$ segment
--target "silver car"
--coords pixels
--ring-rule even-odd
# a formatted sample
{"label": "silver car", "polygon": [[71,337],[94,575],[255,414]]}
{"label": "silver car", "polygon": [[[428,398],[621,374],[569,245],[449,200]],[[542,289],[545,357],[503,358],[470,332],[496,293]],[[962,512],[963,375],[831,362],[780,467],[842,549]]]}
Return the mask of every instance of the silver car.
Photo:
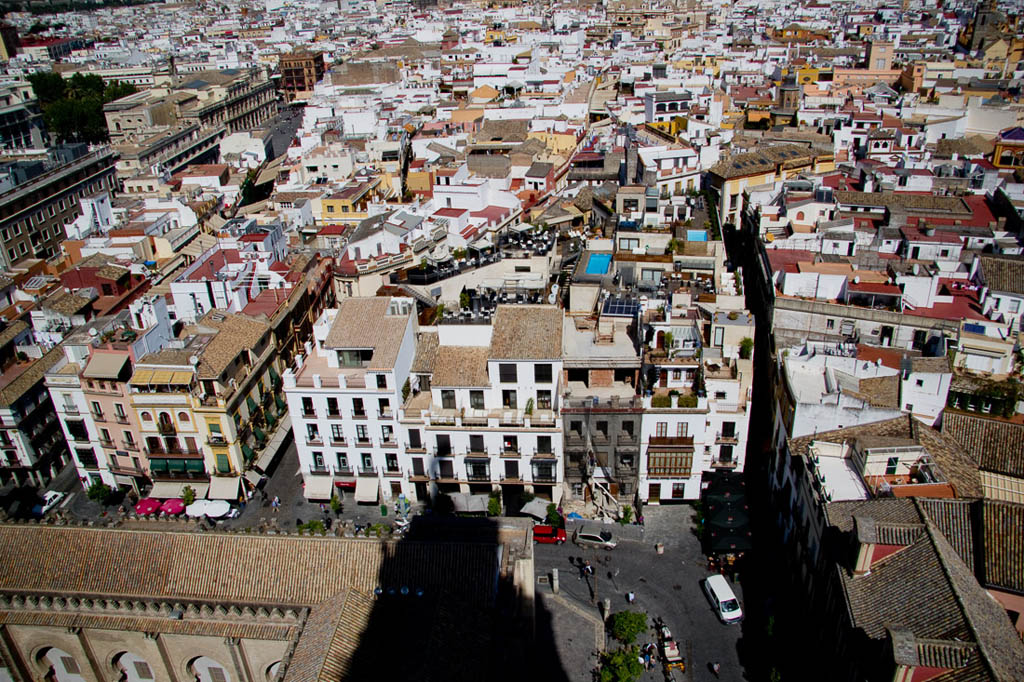
{"label": "silver car", "polygon": [[573,535],[573,542],[579,546],[584,547],[602,548],[609,551],[616,547],[617,543],[610,532],[605,530],[593,531],[581,527],[576,529]]}

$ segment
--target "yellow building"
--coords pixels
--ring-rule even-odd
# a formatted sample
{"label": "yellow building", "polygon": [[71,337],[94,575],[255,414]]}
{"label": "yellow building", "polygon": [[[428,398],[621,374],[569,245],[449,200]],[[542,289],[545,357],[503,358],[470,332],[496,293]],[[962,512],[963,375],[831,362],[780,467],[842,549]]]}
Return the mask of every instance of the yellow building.
{"label": "yellow building", "polygon": [[245,315],[211,311],[197,324],[186,328],[187,339],[183,348],[162,350],[140,358],[130,381],[131,408],[135,411],[154,486],[149,496],[159,498],[181,497],[184,486],[190,486],[199,498],[239,500],[242,474],[268,440],[267,434],[276,427],[285,408],[284,401],[273,396],[281,380],[275,365],[277,354],[269,323]]}
{"label": "yellow building", "polygon": [[321,209],[322,222],[327,224],[342,223],[353,223],[358,222],[368,217],[367,206],[378,195],[383,182],[379,176],[363,181],[354,182],[322,199],[321,200]]}

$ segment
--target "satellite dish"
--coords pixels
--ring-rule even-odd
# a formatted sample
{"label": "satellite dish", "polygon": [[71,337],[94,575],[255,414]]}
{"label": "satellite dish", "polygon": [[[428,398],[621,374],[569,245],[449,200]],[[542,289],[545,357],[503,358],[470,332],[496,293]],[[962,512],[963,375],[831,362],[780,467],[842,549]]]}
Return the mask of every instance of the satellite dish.
{"label": "satellite dish", "polygon": [[557,298],[556,294],[553,292],[549,295],[548,299],[548,303],[551,304],[555,304]]}
{"label": "satellite dish", "polygon": [[98,336],[98,331],[94,328],[90,328],[88,331],[89,336],[94,337]]}
{"label": "satellite dish", "polygon": [[199,362],[199,357],[194,355],[189,357],[189,363],[194,366],[197,366]]}
{"label": "satellite dish", "polygon": [[556,294],[559,290],[559,284],[555,283],[551,285],[551,289],[550,290],[552,294]]}

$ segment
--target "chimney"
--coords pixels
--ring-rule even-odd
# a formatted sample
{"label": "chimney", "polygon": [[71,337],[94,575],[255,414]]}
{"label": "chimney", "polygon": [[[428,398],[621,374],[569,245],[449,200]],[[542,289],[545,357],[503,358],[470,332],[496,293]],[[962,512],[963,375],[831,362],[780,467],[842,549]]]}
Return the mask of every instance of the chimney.
{"label": "chimney", "polygon": [[875,546],[877,540],[877,528],[874,519],[866,516],[853,516],[854,528],[858,545],[858,550],[853,570],[853,576],[869,575]]}

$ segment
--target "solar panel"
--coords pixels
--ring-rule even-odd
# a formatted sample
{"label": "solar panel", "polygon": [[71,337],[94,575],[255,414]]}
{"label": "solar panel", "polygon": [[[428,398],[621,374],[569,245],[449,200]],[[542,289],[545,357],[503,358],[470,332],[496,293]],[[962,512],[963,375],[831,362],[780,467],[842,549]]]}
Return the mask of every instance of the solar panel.
{"label": "solar panel", "polygon": [[630,317],[635,316],[640,307],[638,302],[628,299],[614,298],[610,298],[605,301],[602,311],[604,315]]}

